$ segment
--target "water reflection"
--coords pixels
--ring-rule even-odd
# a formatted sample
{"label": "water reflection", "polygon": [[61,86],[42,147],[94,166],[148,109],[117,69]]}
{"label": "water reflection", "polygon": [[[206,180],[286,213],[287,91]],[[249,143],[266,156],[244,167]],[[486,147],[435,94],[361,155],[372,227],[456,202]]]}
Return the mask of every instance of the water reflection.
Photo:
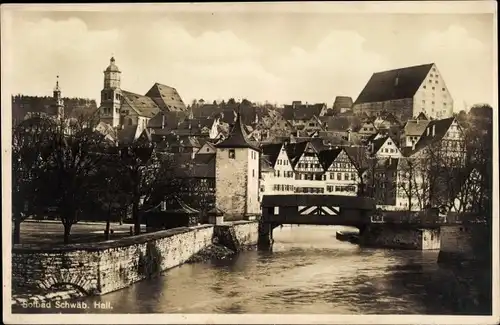
{"label": "water reflection", "polygon": [[[138,283],[128,288],[97,298],[86,298],[86,302],[101,301],[110,301],[114,308],[112,312],[127,313],[310,313],[365,314],[472,314],[487,313],[491,305],[491,285],[487,285],[492,273],[484,270],[476,270],[466,273],[440,267],[436,264],[438,252],[429,252],[365,249],[335,239],[336,227],[309,227],[291,228],[276,229],[274,234],[275,244],[272,252],[245,252],[233,259],[181,266],[168,271],[161,277]],[[94,309],[86,312],[101,312]]]}

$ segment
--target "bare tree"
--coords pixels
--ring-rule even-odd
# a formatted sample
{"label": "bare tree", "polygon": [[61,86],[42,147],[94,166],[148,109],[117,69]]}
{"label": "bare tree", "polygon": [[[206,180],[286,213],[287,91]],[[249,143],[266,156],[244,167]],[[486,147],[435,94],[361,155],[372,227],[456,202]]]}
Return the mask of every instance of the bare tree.
{"label": "bare tree", "polygon": [[[408,203],[407,210],[411,211],[415,208],[423,208],[423,203],[422,205],[423,198],[421,194],[421,185],[419,181],[422,177],[422,175],[419,175],[419,159],[416,157],[409,156],[411,157],[405,157],[400,159],[400,163],[398,175],[399,176],[397,188],[400,197],[404,197]],[[416,200],[417,202],[418,206],[414,206]]]}
{"label": "bare tree", "polygon": [[120,149],[120,154],[126,177],[128,178],[132,207],[132,217],[134,224],[134,234],[140,234],[141,217],[144,213],[158,205],[167,195],[175,191],[177,181],[174,176],[175,162],[172,155],[162,154],[156,151],[153,143],[148,143],[136,141],[130,145]]}
{"label": "bare tree", "polygon": [[49,152],[47,149],[49,144],[51,130],[55,127],[55,123],[50,119],[42,117],[35,117],[24,121],[15,126],[13,130],[12,145],[12,219],[14,227],[13,232],[13,243],[16,244],[20,242],[20,230],[21,222],[31,215],[40,213],[43,208],[43,203],[44,199],[48,193],[44,176],[47,167],[46,163]]}
{"label": "bare tree", "polygon": [[64,243],[69,243],[72,225],[78,222],[80,213],[84,210],[90,199],[89,192],[89,177],[99,166],[102,156],[101,150],[108,144],[104,135],[94,130],[98,122],[98,115],[82,115],[66,120],[55,121],[56,125],[51,131],[46,162],[48,167],[46,173],[51,190],[51,197],[48,203],[56,209],[64,227]]}

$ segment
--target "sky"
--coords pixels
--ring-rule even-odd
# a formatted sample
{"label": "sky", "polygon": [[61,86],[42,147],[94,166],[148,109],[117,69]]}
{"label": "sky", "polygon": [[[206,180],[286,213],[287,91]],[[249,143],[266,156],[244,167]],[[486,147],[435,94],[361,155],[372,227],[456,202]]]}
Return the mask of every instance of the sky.
{"label": "sky", "polygon": [[234,98],[283,104],[296,100],[311,103],[324,102],[331,106],[336,95],[351,96],[354,101],[374,72],[435,62],[454,100],[455,112],[476,103],[496,104],[495,80],[492,71],[496,71],[496,58],[494,38],[494,14],[474,13],[460,14],[451,12],[431,14],[407,13],[316,11],[300,10],[288,11],[285,3],[276,10],[220,10],[216,5],[205,11],[192,10],[186,3],[180,10],[171,10],[164,6],[152,10],[122,11],[100,9],[96,11],[36,11],[11,11],[8,22],[8,49],[5,53],[8,64],[7,78],[11,94],[51,95],[58,74],[64,97],[85,97],[99,99],[103,83],[103,72],[113,54],[122,73],[122,89],[144,95],[155,82],[175,87],[186,103],[202,98],[206,101]]}

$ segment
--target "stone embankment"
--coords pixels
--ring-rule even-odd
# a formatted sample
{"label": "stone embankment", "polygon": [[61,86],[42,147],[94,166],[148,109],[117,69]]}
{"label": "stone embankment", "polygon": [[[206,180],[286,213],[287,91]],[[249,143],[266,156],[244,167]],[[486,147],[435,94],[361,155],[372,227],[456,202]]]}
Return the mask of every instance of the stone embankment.
{"label": "stone embankment", "polygon": [[12,252],[12,271],[13,305],[27,302],[67,299],[90,295],[101,295],[124,288],[136,282],[156,276],[164,271],[189,261],[206,260],[207,256],[223,258],[230,256],[236,252],[256,244],[258,236],[256,222],[242,221],[218,225],[205,225],[194,227],[165,230],[98,243],[76,244],[59,247],[39,247],[31,245],[14,245]]}

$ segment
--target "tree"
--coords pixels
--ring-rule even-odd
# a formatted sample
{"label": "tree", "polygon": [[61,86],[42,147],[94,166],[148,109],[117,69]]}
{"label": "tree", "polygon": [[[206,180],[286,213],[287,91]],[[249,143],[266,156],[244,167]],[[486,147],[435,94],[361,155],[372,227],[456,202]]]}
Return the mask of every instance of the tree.
{"label": "tree", "polygon": [[120,158],[116,150],[109,150],[103,158],[99,168],[93,173],[91,183],[92,200],[95,202],[92,206],[98,209],[91,209],[90,213],[99,213],[104,214],[106,222],[105,239],[110,240],[110,223],[112,220],[122,222],[130,204],[131,200],[128,178],[123,177],[124,173],[123,167],[121,163]]}
{"label": "tree", "polygon": [[40,117],[35,117],[24,121],[14,127],[12,141],[12,219],[14,227],[13,232],[13,243],[17,245],[20,241],[20,227],[22,222],[31,215],[39,213],[43,207],[43,203],[45,196],[51,192],[47,190],[45,180],[43,176],[46,168],[47,155],[50,153],[47,149],[51,129],[56,126],[51,119]]}
{"label": "tree", "polygon": [[419,159],[415,157],[402,157],[400,161],[400,166],[398,184],[398,193],[400,197],[404,197],[408,203],[407,210],[411,212],[414,207],[416,200],[420,209],[423,208],[423,203],[422,205],[423,198],[421,194],[422,193],[418,179],[421,179],[421,175],[419,175]]}
{"label": "tree", "polygon": [[94,131],[99,119],[97,115],[81,115],[69,120],[62,120],[55,122],[56,126],[50,130],[50,138],[48,142],[47,168],[44,174],[51,194],[48,205],[55,207],[64,227],[64,244],[69,243],[72,225],[78,222],[79,215],[88,204],[92,204],[91,197],[88,192],[90,176],[99,166],[100,161],[103,155],[101,151],[107,144],[104,134]]}
{"label": "tree", "polygon": [[128,146],[120,148],[120,153],[123,169],[129,183],[130,197],[130,201],[132,205],[132,217],[134,224],[134,234],[140,234],[141,217],[144,213],[158,205],[168,195],[175,192],[178,182],[174,177],[175,163],[172,156],[167,154],[162,154],[156,151],[153,144],[139,141],[136,141]]}

